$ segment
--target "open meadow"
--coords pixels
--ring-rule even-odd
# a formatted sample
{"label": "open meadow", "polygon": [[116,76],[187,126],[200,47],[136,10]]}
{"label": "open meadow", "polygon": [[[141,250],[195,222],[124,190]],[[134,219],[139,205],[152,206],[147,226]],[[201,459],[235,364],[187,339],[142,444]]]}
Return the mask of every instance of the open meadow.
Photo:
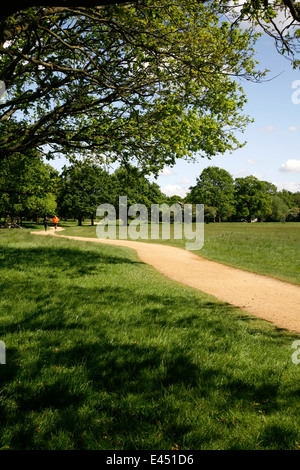
{"label": "open meadow", "polygon": [[[300,223],[255,223],[251,224],[239,223],[216,223],[204,225],[204,245],[201,250],[194,252],[200,256],[208,259],[253,272],[277,278],[281,280],[300,285]],[[96,226],[85,225],[80,227],[75,225],[70,226],[70,221],[62,224],[65,228],[64,235],[88,237],[97,237]],[[160,229],[160,240],[150,239],[150,225],[149,228],[149,240],[143,239],[143,242],[167,244],[184,248],[187,239],[173,239],[174,226],[171,225],[170,239],[165,240],[161,238],[161,225]]]}
{"label": "open meadow", "polygon": [[[140,261],[133,250],[100,244],[31,235],[29,229],[0,231],[0,338],[6,345],[6,364],[0,364],[0,412],[1,416],[0,445],[2,449],[98,449],[135,450],[274,449],[291,450],[300,448],[299,405],[300,364],[292,360],[294,342],[299,336],[258,319],[203,293],[170,280]],[[205,255],[231,264],[237,252],[241,253],[238,263],[249,269],[253,266],[266,269],[276,276],[287,275],[291,282],[300,283],[299,274],[293,267],[299,252],[299,224],[278,225],[285,234],[263,225],[218,225],[206,227]],[[90,236],[95,227],[74,227],[66,229],[64,233]],[[260,252],[272,262],[255,262],[254,255]],[[283,239],[287,241],[280,252],[280,244]],[[248,253],[242,255],[244,246],[248,246]],[[232,231],[233,235],[221,236]]]}

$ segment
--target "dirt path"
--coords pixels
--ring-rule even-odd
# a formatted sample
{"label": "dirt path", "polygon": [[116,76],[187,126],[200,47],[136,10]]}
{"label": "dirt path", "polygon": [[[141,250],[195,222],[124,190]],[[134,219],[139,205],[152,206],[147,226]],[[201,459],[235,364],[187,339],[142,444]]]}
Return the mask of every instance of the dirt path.
{"label": "dirt path", "polygon": [[[256,316],[271,322],[279,327],[300,333],[300,286],[294,285],[264,276],[229,267],[222,264],[204,259],[189,251],[171,246],[123,240],[116,240],[58,235],[61,237],[75,240],[96,242],[127,247],[135,250],[142,261],[154,267],[161,273],[174,280],[200,290],[213,296],[220,300],[240,308]],[[31,232],[42,235],[55,235],[53,229],[46,232]],[[59,232],[64,229],[58,228]]]}

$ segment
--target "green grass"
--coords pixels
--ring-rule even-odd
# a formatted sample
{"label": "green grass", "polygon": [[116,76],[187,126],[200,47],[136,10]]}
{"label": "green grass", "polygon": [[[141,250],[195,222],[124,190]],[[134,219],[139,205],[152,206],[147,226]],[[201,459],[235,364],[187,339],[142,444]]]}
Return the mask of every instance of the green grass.
{"label": "green grass", "polygon": [[292,344],[299,336],[277,328],[202,293],[169,280],[138,260],[134,251],[112,246],[30,235],[28,230],[4,231],[0,231],[0,339],[6,343],[6,365],[0,365],[0,447],[12,449],[109,449],[168,450],[174,448],[185,450],[224,449],[297,449],[300,445],[299,412],[300,366],[292,363]]}
{"label": "green grass", "polygon": [[[300,223],[256,223],[252,224],[236,223],[218,223],[214,224],[205,224],[204,229],[204,247],[196,253],[203,257],[242,269],[277,278],[281,280],[300,285]],[[96,227],[87,226],[79,227],[66,227],[64,235],[96,237]],[[173,239],[171,230],[171,240],[149,240],[147,242],[169,244],[183,248],[186,242],[184,238],[180,240]],[[140,240],[144,242],[148,240]]]}

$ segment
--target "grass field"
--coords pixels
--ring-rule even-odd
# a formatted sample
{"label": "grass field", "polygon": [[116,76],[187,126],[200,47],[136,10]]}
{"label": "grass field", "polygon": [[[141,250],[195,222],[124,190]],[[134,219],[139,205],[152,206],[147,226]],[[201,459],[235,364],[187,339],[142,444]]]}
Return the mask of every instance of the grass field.
{"label": "grass field", "polygon": [[[256,224],[232,223],[205,224],[204,229],[204,247],[196,253],[206,258],[236,267],[269,276],[300,285],[300,223],[260,223]],[[96,237],[96,226],[74,226],[70,227],[66,224],[64,235]],[[152,243],[163,243],[185,248],[186,239],[177,240],[172,237],[172,225],[170,240],[147,240]]]}
{"label": "grass field", "polygon": [[28,230],[1,230],[0,235],[0,338],[6,344],[6,364],[0,365],[0,414],[1,418],[0,445],[1,449],[119,449],[158,450],[251,449],[300,449],[299,394],[300,365],[292,363],[292,344],[299,336],[277,328],[264,321],[256,319],[207,295],[169,280],[139,261],[134,251],[112,246],[30,235]]}

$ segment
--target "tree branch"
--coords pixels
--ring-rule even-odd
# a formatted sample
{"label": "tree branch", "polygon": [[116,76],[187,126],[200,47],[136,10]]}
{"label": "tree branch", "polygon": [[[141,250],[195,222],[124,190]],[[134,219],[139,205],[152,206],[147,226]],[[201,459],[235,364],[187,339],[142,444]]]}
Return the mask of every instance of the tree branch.
{"label": "tree branch", "polygon": [[[43,0],[42,5],[45,6],[61,8],[76,7],[81,7],[90,8],[100,6],[104,6],[112,4],[119,4],[134,3],[138,0],[112,0],[114,1],[106,0]],[[40,1],[36,0],[21,0],[21,2],[12,0],[9,2],[5,2],[5,4],[1,5],[0,14],[0,20],[3,20],[19,11],[21,11],[31,7],[41,7]]]}
{"label": "tree branch", "polygon": [[285,5],[289,10],[292,16],[295,21],[300,22],[300,7],[299,2],[296,2],[292,0],[282,0]]}

